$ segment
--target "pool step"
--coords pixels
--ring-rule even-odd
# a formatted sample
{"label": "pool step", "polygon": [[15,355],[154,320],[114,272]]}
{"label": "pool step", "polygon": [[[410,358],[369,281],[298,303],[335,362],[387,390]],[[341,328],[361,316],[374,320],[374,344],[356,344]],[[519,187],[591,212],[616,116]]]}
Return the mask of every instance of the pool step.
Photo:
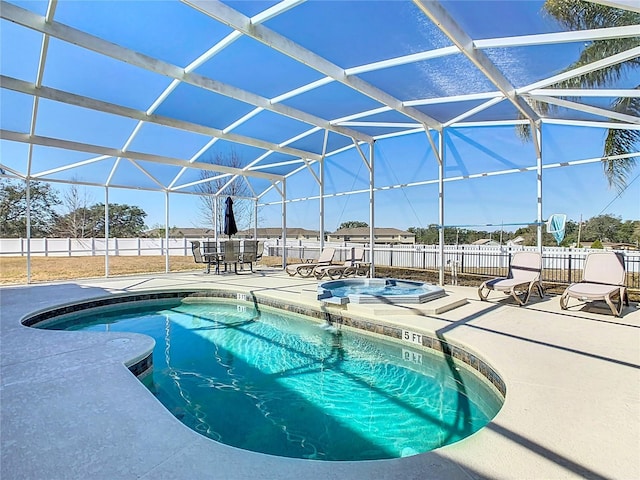
{"label": "pool step", "polygon": [[456,308],[468,303],[468,299],[462,296],[447,294],[446,296],[420,304],[347,304],[347,310],[356,314],[383,315],[431,315],[440,314]]}
{"label": "pool step", "polygon": [[[355,314],[372,315],[433,315],[443,313],[468,303],[468,298],[461,296],[448,293],[444,297],[438,298],[422,304],[365,304],[345,303],[346,299],[338,298],[332,298],[324,299],[320,302],[327,307],[334,308],[345,309]],[[318,302],[316,290],[308,289],[304,289],[300,292],[300,296],[306,301],[313,303]]]}

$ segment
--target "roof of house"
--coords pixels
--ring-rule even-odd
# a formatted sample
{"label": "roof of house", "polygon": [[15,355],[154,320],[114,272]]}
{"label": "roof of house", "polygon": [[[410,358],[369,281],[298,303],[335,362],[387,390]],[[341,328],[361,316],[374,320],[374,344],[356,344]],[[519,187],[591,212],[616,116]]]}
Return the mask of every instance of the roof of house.
{"label": "roof of house", "polygon": [[[287,228],[286,231],[287,236],[294,237],[300,236],[313,237],[317,237],[321,234],[316,230],[310,230],[302,228]],[[261,228],[257,228],[257,237],[279,237],[282,233],[282,227],[263,227]],[[252,228],[237,232],[237,236],[253,236],[254,232]]]}
{"label": "roof of house", "polygon": [[[215,235],[215,230],[206,228],[182,227],[171,227],[169,230],[170,237],[196,237],[210,237]],[[164,236],[164,228],[154,228],[156,229],[147,230],[145,233],[146,236]]]}
{"label": "roof of house", "polygon": [[496,241],[491,239],[485,239],[487,238],[483,239],[479,239],[472,243],[472,245],[497,245],[500,243]]}
{"label": "roof of house", "polygon": [[[370,227],[355,227],[353,228],[346,228],[340,229],[329,235],[335,236],[364,236],[369,235],[370,231]],[[394,228],[376,227],[374,230],[374,234],[380,236],[416,236],[413,233],[406,231]]]}

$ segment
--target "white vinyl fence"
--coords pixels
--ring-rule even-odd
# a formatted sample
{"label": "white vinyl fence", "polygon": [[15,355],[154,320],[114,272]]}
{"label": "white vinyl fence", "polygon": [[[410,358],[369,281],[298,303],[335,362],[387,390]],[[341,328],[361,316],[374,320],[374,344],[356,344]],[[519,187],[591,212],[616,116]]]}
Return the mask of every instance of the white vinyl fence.
{"label": "white vinyl fence", "polygon": [[[168,249],[169,255],[184,256],[191,255],[191,239],[181,238],[170,238],[168,244],[165,238],[111,238],[108,242],[108,254],[114,256],[134,256],[165,255]],[[30,255],[35,256],[101,256],[105,255],[107,244],[104,238],[88,238],[84,239],[66,238],[32,238],[30,244]],[[8,239],[0,239],[0,256],[26,256],[28,249],[27,239],[21,238],[12,238]]]}
{"label": "white vinyl fence", "polygon": [[[466,273],[496,276],[504,275],[510,264],[511,255],[518,251],[537,251],[537,247],[523,246],[445,245],[443,249],[445,270],[449,273],[462,274]],[[389,266],[401,268],[438,270],[442,264],[438,245],[382,245],[376,244],[374,248],[374,264],[380,266]],[[581,280],[580,272],[586,256],[589,252],[598,250],[583,248],[543,247],[542,251],[543,263],[543,281],[566,283]],[[310,259],[319,257],[320,247],[319,242],[288,241],[286,246],[288,258]],[[640,251],[617,251],[623,256],[627,272],[636,276],[630,280],[634,283],[626,285],[632,288],[640,288]],[[325,246],[333,246],[336,250],[335,262],[341,262],[348,258],[350,249],[357,244],[343,243],[331,243],[325,242]],[[282,256],[282,243],[275,241],[271,255]],[[371,261],[370,250],[367,245],[365,252],[365,261]]]}
{"label": "white vinyl fence", "polygon": [[[478,273],[497,275],[509,266],[511,254],[523,250],[536,250],[536,247],[509,246],[448,245],[444,247],[444,265],[447,272],[466,273]],[[438,245],[376,245],[374,249],[374,265],[435,270],[441,268]],[[191,238],[170,238],[167,244],[166,238],[111,238],[108,243],[109,256],[143,256],[168,254],[174,256],[191,256]],[[31,238],[30,255],[35,256],[104,256],[107,245],[104,238],[75,239],[69,238]],[[550,276],[545,280],[563,282],[580,280],[572,272],[581,270],[586,255],[593,250],[582,248],[543,247],[543,271]],[[320,255],[320,243],[300,240],[286,241],[287,258],[314,259]],[[27,239],[21,238],[0,239],[0,256],[27,256]],[[640,251],[619,251],[624,256],[627,272],[640,274]],[[332,246],[336,248],[335,262],[341,262],[349,258],[351,248],[357,244],[347,242],[333,243],[325,242],[325,246]],[[270,239],[265,241],[265,255],[280,256],[284,253],[281,239]],[[371,261],[370,249],[365,245],[365,261]],[[212,241],[209,237],[199,241]],[[640,285],[628,285],[637,289]]]}

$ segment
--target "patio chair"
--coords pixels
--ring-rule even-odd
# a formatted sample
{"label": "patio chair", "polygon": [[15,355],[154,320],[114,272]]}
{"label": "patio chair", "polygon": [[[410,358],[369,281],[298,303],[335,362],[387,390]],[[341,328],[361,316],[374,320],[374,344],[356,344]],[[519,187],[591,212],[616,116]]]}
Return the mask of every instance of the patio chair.
{"label": "patio chair", "polygon": [[251,273],[253,273],[253,265],[258,259],[258,241],[250,240],[244,240],[243,252],[239,256],[238,260],[241,265],[241,268],[244,269],[244,264],[247,263],[249,264]]}
{"label": "patio chair", "polygon": [[540,252],[517,252],[513,254],[510,266],[508,276],[485,281],[480,286],[478,290],[479,297],[482,301],[486,300],[491,290],[501,291],[507,295],[511,295],[521,307],[529,301],[532,290],[536,289],[540,297],[543,298],[544,293],[541,281],[542,259]]}
{"label": "patio chair", "polygon": [[233,263],[234,267],[234,273],[238,274],[237,269],[237,265],[240,260],[240,242],[237,240],[229,240],[227,241],[220,242],[220,246],[221,250],[219,257],[219,262],[224,264],[225,271],[227,271],[227,266]]}
{"label": "patio chair", "polygon": [[319,257],[315,262],[311,262],[287,265],[285,269],[290,276],[299,275],[302,277],[307,278],[314,274],[315,267],[329,265],[333,262],[333,258],[335,254],[335,248],[331,247],[325,247],[322,251]]}
{"label": "patio chair", "polygon": [[256,261],[259,261],[262,257],[264,253],[265,246],[265,242],[263,241],[258,241],[257,243],[256,256]]}
{"label": "patio chair", "polygon": [[216,252],[203,252],[203,250],[200,241],[191,241],[192,245],[192,252],[194,259],[195,263],[206,264],[206,268],[205,273],[210,273],[210,267],[212,263],[216,265],[216,272],[217,270],[217,263]]}
{"label": "patio chair", "polygon": [[569,298],[575,298],[584,301],[605,301],[609,307],[614,316],[621,317],[623,305],[629,306],[629,300],[625,285],[626,279],[626,273],[624,260],[621,254],[613,252],[592,252],[587,255],[584,266],[582,280],[567,287],[560,298],[560,305],[563,310],[567,310]]}
{"label": "patio chair", "polygon": [[350,249],[350,258],[340,265],[333,265],[333,264],[321,266],[317,266],[314,270],[315,277],[319,280],[327,276],[332,279],[342,278],[346,276],[355,275],[357,270],[358,264],[363,261],[364,255],[364,248],[358,247]]}

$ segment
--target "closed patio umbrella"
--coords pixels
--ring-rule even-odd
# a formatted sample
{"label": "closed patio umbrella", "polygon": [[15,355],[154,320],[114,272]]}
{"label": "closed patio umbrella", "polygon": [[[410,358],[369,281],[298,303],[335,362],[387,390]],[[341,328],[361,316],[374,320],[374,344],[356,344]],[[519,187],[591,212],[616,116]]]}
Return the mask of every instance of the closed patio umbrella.
{"label": "closed patio umbrella", "polygon": [[236,224],[233,209],[233,203],[232,198],[228,196],[225,202],[226,204],[224,226],[224,233],[230,237],[235,234],[236,234],[238,230]]}

